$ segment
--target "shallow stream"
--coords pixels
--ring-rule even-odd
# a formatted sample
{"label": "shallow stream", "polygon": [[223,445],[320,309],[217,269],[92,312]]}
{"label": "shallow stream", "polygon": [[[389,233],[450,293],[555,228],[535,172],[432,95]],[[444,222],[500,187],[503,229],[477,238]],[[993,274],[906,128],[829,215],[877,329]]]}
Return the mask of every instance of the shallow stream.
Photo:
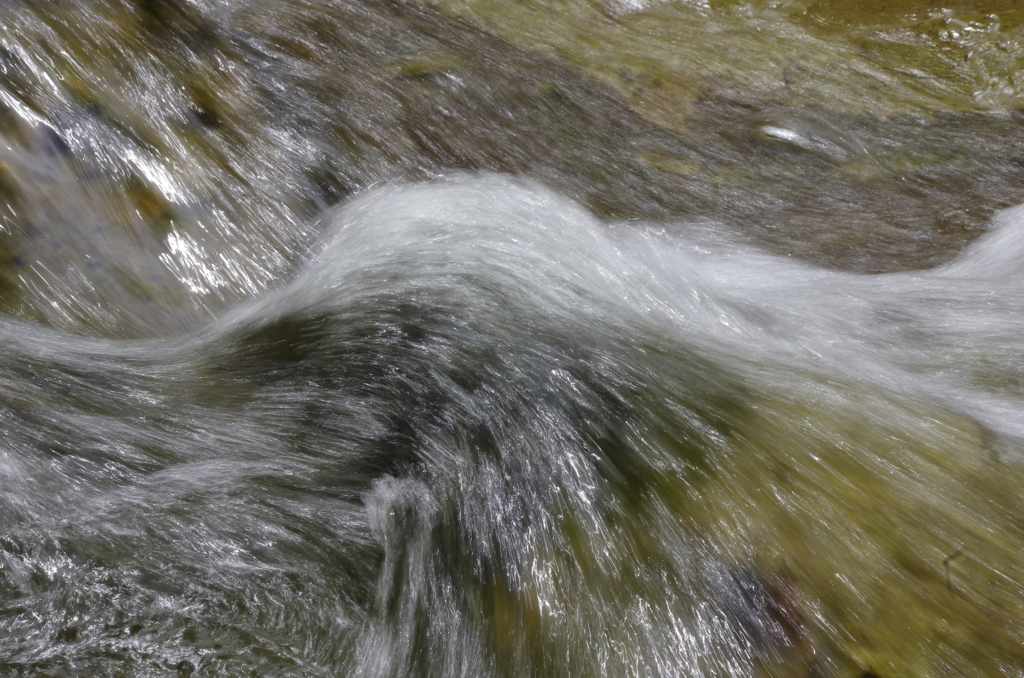
{"label": "shallow stream", "polygon": [[1024,206],[1024,11],[1016,2],[843,0],[495,2],[167,0],[0,2],[0,676],[156,676],[652,676],[822,678],[1024,676]]}

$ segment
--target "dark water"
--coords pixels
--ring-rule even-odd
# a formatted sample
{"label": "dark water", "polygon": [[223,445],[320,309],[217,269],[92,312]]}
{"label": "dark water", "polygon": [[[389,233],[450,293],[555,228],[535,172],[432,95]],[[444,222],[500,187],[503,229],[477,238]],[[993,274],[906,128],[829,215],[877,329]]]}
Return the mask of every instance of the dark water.
{"label": "dark water", "polygon": [[653,3],[163,2],[0,4],[0,577],[0,676],[1020,676],[1024,670],[1024,501],[1021,497],[1024,387],[1024,213],[1024,161],[1018,101],[1022,14],[1012,3],[980,9],[972,3]]}

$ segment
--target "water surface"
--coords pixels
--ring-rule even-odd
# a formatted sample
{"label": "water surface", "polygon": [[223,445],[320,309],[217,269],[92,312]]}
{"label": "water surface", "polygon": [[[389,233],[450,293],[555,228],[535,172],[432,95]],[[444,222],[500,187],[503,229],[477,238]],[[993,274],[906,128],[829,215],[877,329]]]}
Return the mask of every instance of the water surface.
{"label": "water surface", "polygon": [[1024,668],[1022,461],[1024,215],[1019,102],[1022,16],[1014,3],[744,2],[559,3],[157,2],[24,2],[0,6],[0,654],[0,673],[16,676],[1019,676]]}

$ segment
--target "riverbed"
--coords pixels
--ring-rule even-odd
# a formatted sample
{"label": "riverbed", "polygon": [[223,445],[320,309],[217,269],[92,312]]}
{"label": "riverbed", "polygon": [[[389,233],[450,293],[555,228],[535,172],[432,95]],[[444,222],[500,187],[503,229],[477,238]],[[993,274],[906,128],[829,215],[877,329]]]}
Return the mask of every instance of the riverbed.
{"label": "riverbed", "polygon": [[0,674],[14,676],[747,676],[867,678],[1024,675],[1024,115],[1024,11],[1015,2],[842,0],[379,1],[19,0],[0,5]]}

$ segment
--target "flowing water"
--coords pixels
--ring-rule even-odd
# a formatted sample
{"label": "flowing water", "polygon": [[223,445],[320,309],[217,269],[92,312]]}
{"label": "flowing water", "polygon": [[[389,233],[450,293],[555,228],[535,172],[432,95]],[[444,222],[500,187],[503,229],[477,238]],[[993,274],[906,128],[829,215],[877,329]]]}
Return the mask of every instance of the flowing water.
{"label": "flowing water", "polygon": [[1024,206],[1024,11],[1015,0],[607,0],[502,1],[324,0],[11,0],[0,4],[0,676],[158,676],[769,676],[800,678],[1024,676]]}

